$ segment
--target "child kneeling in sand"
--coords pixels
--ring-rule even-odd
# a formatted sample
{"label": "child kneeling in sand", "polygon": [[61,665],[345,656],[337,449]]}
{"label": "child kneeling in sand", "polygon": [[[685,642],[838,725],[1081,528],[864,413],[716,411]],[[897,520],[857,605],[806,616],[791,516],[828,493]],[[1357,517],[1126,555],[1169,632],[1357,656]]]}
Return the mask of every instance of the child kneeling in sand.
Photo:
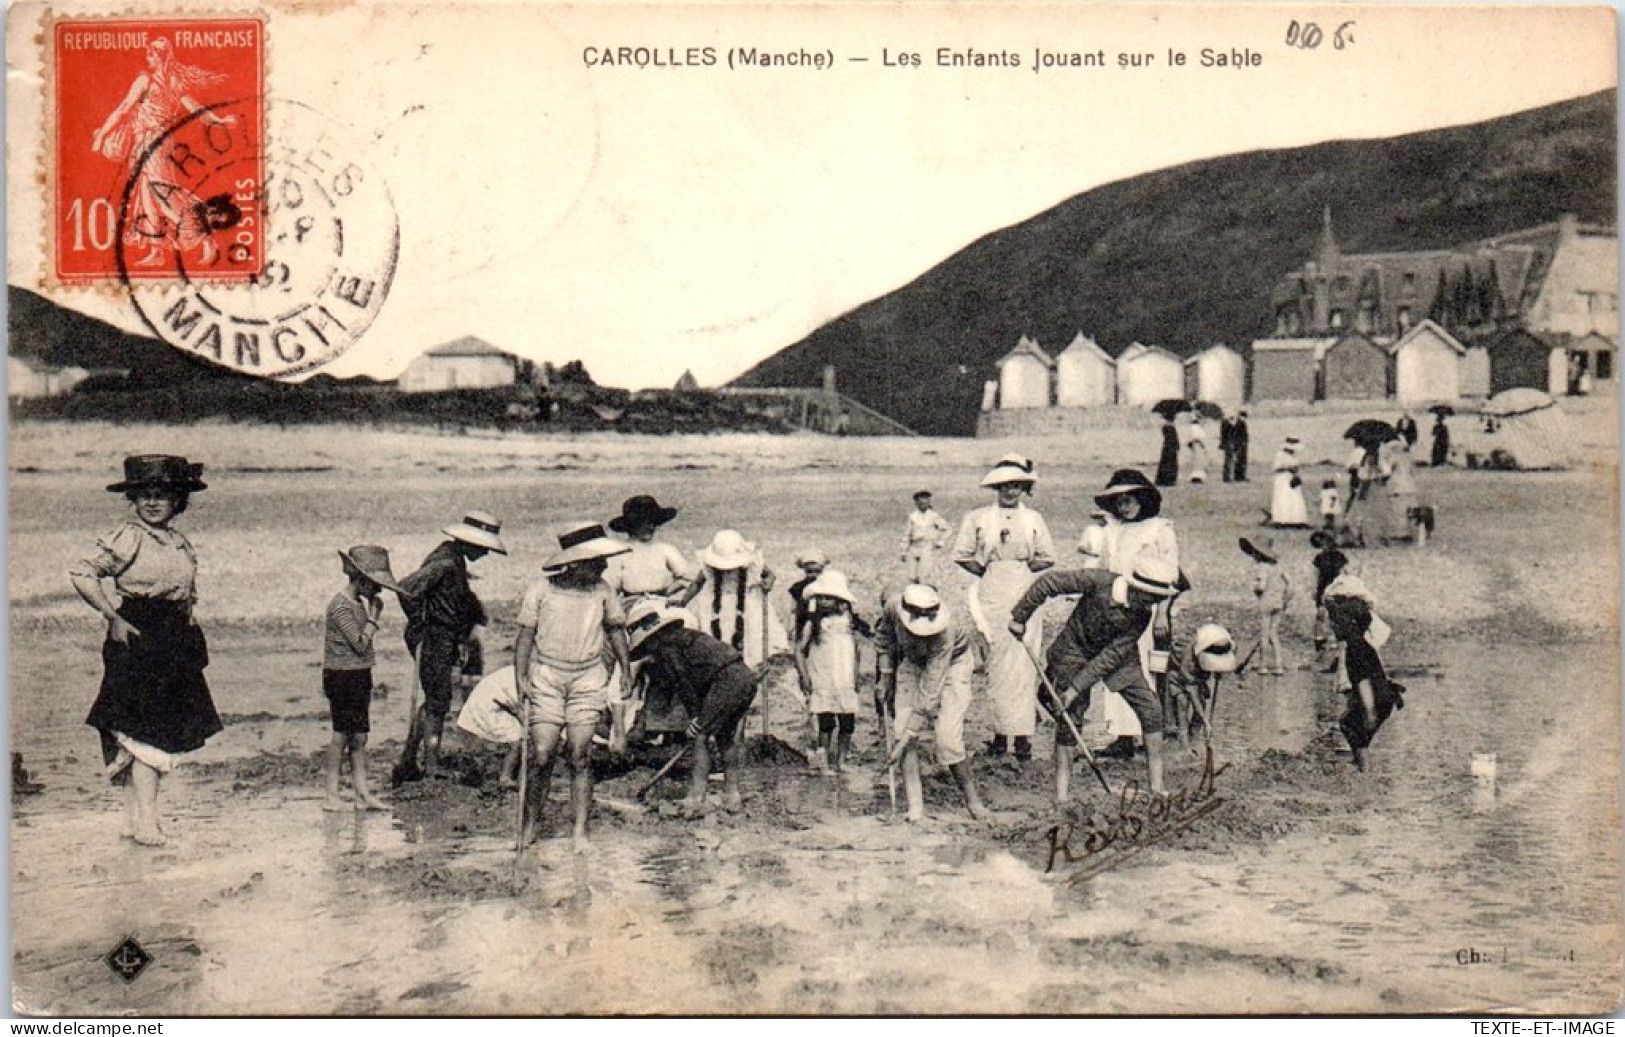
{"label": "child kneeling in sand", "polygon": [[[560,548],[543,567],[544,576],[527,589],[520,607],[514,661],[518,695],[535,752],[534,771],[538,777],[526,807],[521,839],[527,846],[536,836],[561,738],[566,740],[566,764],[570,772],[574,849],[585,850],[592,789],[589,755],[593,734],[606,707],[612,716],[611,752],[619,754],[624,746],[624,705],[630,668],[622,606],[604,577],[608,558],[631,550],[626,544],[610,539],[599,524],[577,523],[559,537]],[[611,677],[604,660],[606,640],[614,655],[620,679],[620,695],[610,698]]]}
{"label": "child kneeling in sand", "polygon": [[671,688],[692,718],[686,731],[693,747],[689,793],[681,805],[683,814],[693,817],[704,813],[708,780],[713,764],[709,741],[715,739],[724,776],[723,809],[734,812],[743,805],[738,779],[738,730],[757,692],[757,677],[736,649],[709,635],[681,626],[681,616],[655,602],[640,602],[628,616],[632,659],[644,659],[651,686]]}
{"label": "child kneeling in sand", "polygon": [[349,757],[355,793],[354,809],[387,810],[389,806],[370,792],[364,751],[370,729],[369,715],[374,659],[373,641],[382,607],[381,590],[388,589],[400,593],[391,570],[386,548],[366,545],[339,552],[349,583],[330,601],[326,613],[322,678],[324,695],[329,699],[333,731],[326,758],[327,796],[324,811],[350,810],[340,791],[343,758]]}

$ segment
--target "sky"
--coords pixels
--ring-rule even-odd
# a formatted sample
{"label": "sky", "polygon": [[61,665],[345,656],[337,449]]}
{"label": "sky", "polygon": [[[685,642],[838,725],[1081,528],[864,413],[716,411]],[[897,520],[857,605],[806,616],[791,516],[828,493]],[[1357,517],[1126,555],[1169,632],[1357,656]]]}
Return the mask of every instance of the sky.
{"label": "sky", "polygon": [[[309,106],[342,130],[347,146],[386,180],[400,232],[400,258],[390,294],[367,332],[325,371],[393,377],[424,349],[469,334],[533,360],[583,360],[600,383],[637,387],[670,385],[687,369],[705,386],[724,382],[850,309],[905,284],[974,240],[1113,180],[1206,157],[1349,138],[1374,138],[1487,119],[1607,89],[1618,84],[1612,8],[1533,8],[1028,4],[680,5],[334,4],[257,6],[268,13],[267,95]],[[8,15],[8,282],[42,291],[44,101],[37,5],[15,4]],[[45,292],[54,300],[135,331],[143,330],[126,295],[110,286]],[[727,67],[734,48],[833,58],[829,67]],[[1020,67],[939,67],[938,51],[1015,55]],[[1040,54],[1104,56],[1105,67],[1033,67]],[[1319,47],[1288,45],[1292,24],[1321,26]],[[649,63],[604,65],[601,53],[644,47]],[[1119,55],[1151,55],[1146,65],[1120,65]],[[1204,66],[1203,48],[1228,62]]]}

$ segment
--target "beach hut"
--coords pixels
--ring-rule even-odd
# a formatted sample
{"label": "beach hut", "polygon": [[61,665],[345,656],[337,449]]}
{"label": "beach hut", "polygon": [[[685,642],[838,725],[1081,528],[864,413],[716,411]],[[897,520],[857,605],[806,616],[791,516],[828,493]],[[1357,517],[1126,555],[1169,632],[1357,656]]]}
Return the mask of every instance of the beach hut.
{"label": "beach hut", "polygon": [[1117,359],[1118,399],[1120,403],[1148,407],[1162,400],[1182,398],[1184,393],[1183,365],[1179,358],[1164,348],[1134,342]]}
{"label": "beach hut", "polygon": [[1490,392],[1497,395],[1509,389],[1523,387],[1537,389],[1554,395],[1566,392],[1568,377],[1568,360],[1562,339],[1533,332],[1521,328],[1509,330],[1487,342],[1490,372]]}
{"label": "beach hut", "polygon": [[1319,365],[1324,352],[1335,340],[1330,338],[1278,338],[1254,340],[1253,345],[1252,398],[1256,401],[1274,400],[1312,402],[1318,397]]}
{"label": "beach hut", "polygon": [[518,372],[517,358],[476,337],[465,337],[428,350],[412,361],[398,379],[398,386],[401,392],[428,392],[508,386],[516,383]]}
{"label": "beach hut", "polygon": [[1467,351],[1453,336],[1431,320],[1424,320],[1405,333],[1391,348],[1394,376],[1395,397],[1403,405],[1415,405],[1431,402],[1456,402],[1461,396],[1462,365]]}
{"label": "beach hut", "polygon": [[1388,352],[1363,333],[1353,332],[1340,337],[1325,351],[1322,363],[1322,398],[1329,400],[1344,399],[1364,400],[1385,399],[1388,395]]}
{"label": "beach hut", "polygon": [[1211,402],[1224,409],[1237,409],[1245,402],[1246,362],[1240,353],[1221,343],[1209,347],[1184,360],[1185,398],[1193,400]]}
{"label": "beach hut", "polygon": [[1038,346],[1037,342],[1023,335],[1014,349],[996,362],[999,372],[999,403],[1001,409],[1041,408],[1051,406],[1051,375],[1056,362]]}
{"label": "beach hut", "polygon": [[1116,362],[1092,339],[1079,332],[1065,350],[1060,353],[1055,359],[1056,403],[1061,406],[1094,407],[1114,404],[1116,397]]}
{"label": "beach hut", "polygon": [[1526,470],[1560,468],[1568,462],[1573,433],[1568,417],[1556,406],[1551,396],[1534,388],[1518,387],[1497,394],[1484,403],[1482,414],[1493,429],[1484,434],[1481,441],[1490,467],[1509,467]]}

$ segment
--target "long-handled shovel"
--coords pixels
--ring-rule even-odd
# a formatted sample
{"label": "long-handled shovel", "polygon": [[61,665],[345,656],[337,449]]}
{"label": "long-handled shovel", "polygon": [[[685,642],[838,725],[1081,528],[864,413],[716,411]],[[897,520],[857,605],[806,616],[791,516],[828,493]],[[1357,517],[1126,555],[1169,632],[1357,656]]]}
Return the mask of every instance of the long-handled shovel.
{"label": "long-handled shovel", "polygon": [[1049,679],[1045,670],[1031,647],[1022,638],[1017,638],[1034,666],[1041,682],[1055,704],[1057,716],[1067,727],[1081,753],[1109,797],[1115,794],[1076,725],[1067,711],[1063,699]]}
{"label": "long-handled shovel", "polygon": [[[511,886],[516,896],[520,888],[520,867],[525,847],[529,766],[530,734],[522,726],[519,767],[517,816],[515,844],[515,852],[511,876]],[[522,705],[521,712],[525,712]]]}
{"label": "long-handled shovel", "polygon": [[[401,754],[391,778],[398,778],[410,774],[417,769],[417,750],[423,736],[421,717],[423,696],[419,658],[422,646],[420,642],[418,651],[411,654],[413,664],[413,679],[409,704],[409,728]],[[400,785],[400,780],[394,780],[393,784]]]}
{"label": "long-handled shovel", "polygon": [[666,762],[647,783],[640,788],[636,795],[636,800],[641,803],[645,801],[647,796],[687,753],[690,743],[684,743]]}

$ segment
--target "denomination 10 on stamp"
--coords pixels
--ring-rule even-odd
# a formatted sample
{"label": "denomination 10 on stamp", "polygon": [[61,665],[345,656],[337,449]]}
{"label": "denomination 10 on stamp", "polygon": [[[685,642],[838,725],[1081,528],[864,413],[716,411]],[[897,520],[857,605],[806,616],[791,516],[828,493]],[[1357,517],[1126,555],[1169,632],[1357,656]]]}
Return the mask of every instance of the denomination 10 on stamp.
{"label": "denomination 10 on stamp", "polygon": [[[249,281],[264,271],[264,219],[238,199],[258,199],[264,186],[263,149],[242,144],[264,140],[264,22],[253,18],[203,19],[63,19],[50,25],[53,203],[52,260],[55,279],[65,284],[129,281],[158,282],[183,278],[231,283]],[[257,165],[240,161],[248,153],[261,157]],[[195,133],[175,134],[182,124],[195,126]]]}

